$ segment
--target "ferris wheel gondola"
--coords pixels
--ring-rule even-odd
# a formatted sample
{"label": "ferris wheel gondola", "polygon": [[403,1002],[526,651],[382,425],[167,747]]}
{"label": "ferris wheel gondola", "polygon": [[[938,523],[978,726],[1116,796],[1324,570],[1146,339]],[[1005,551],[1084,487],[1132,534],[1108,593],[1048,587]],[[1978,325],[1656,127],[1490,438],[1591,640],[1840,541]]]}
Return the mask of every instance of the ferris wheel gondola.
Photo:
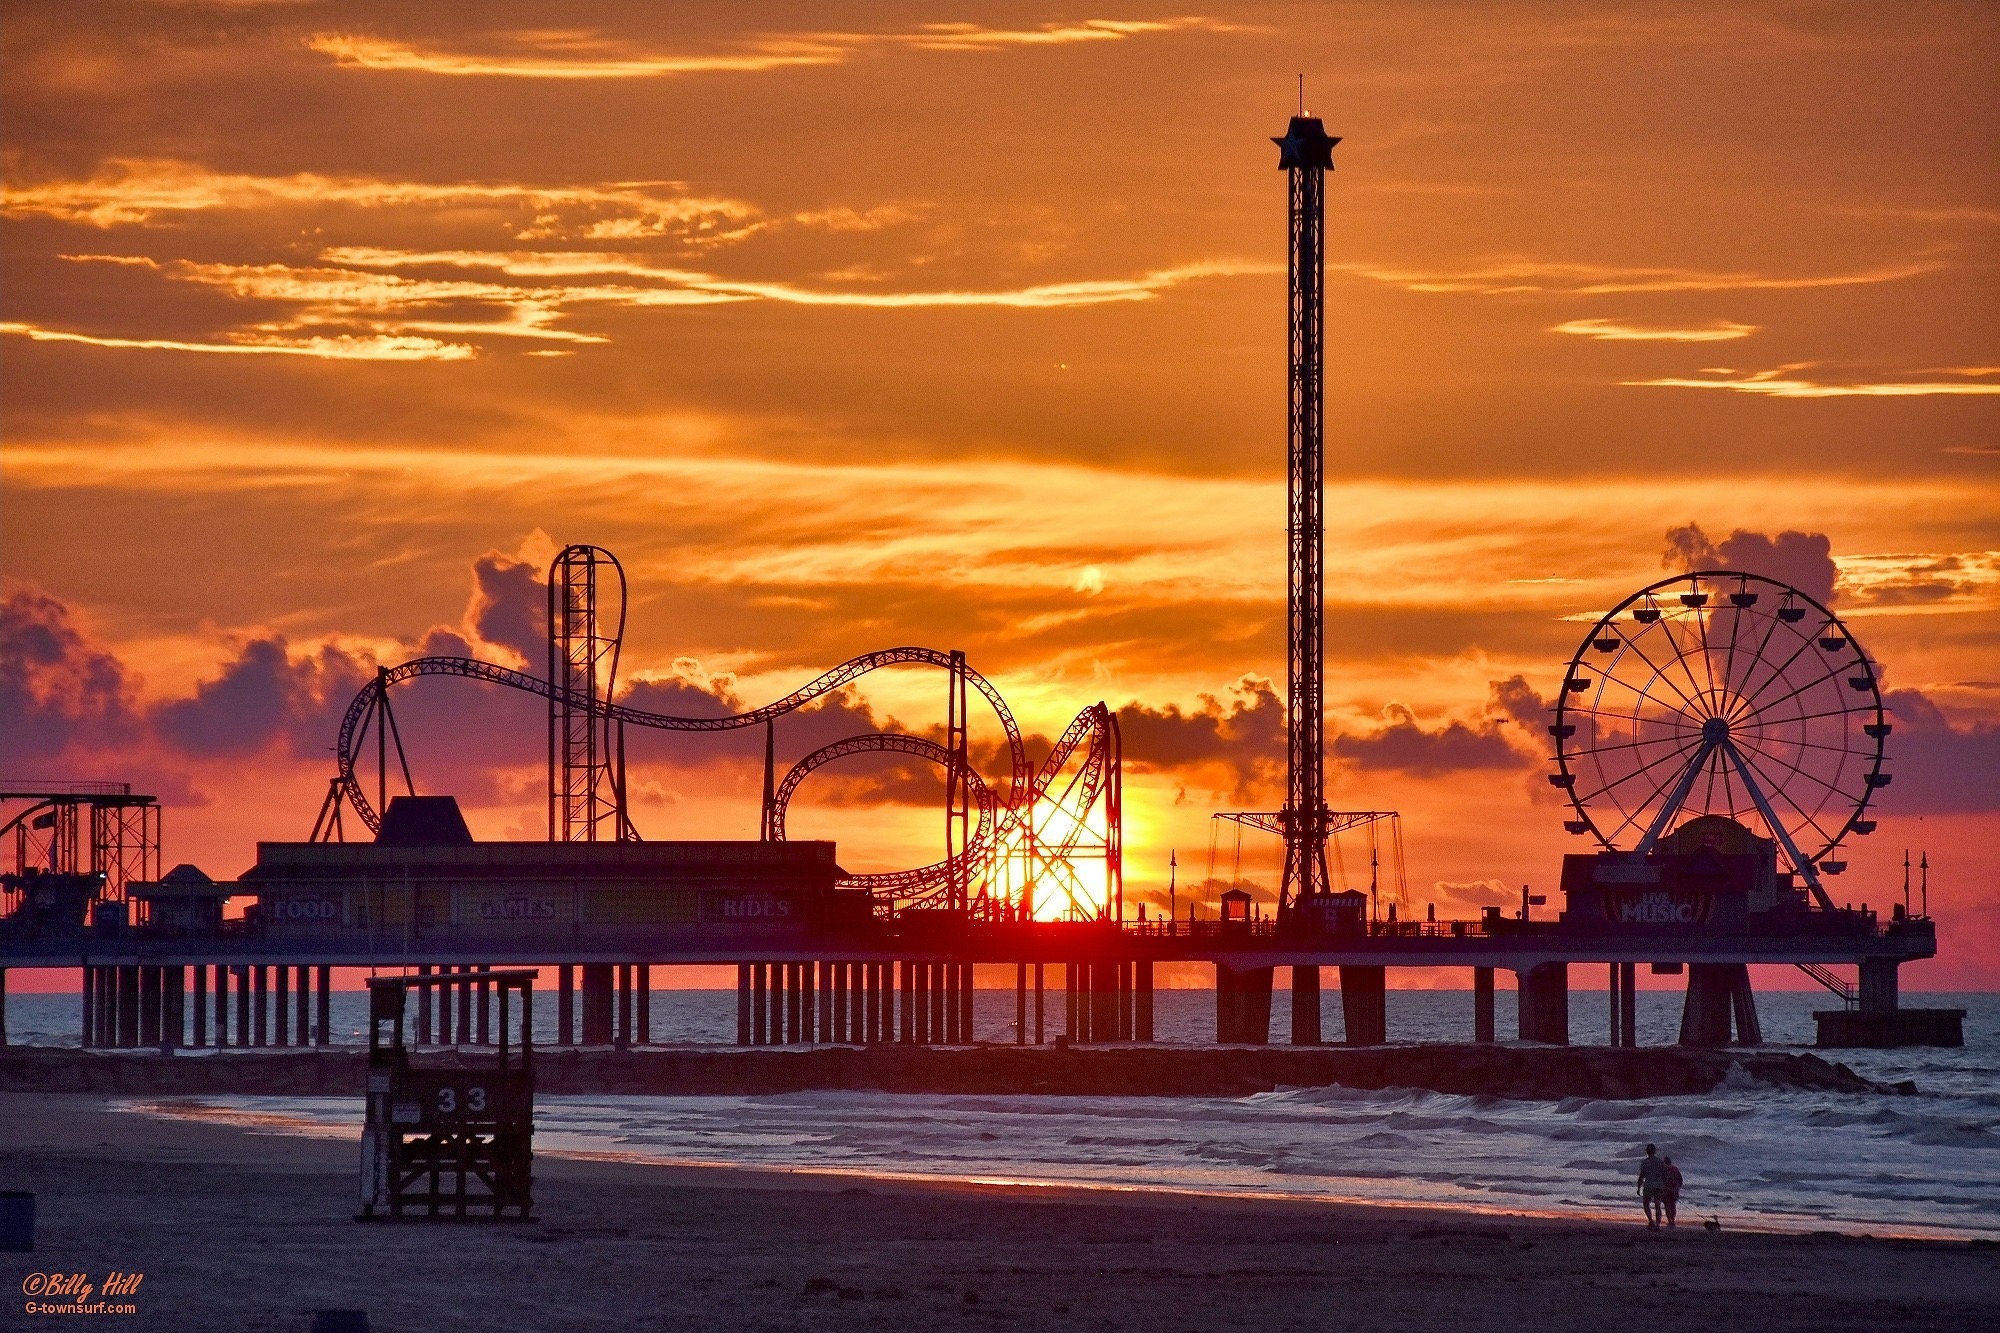
{"label": "ferris wheel gondola", "polygon": [[1820,878],[1846,869],[1834,854],[1846,836],[1869,834],[1875,823],[1864,817],[1873,795],[1891,781],[1884,767],[1887,721],[1875,665],[1837,616],[1807,593],[1757,574],[1717,570],[1675,576],[1638,591],[1596,621],[1569,662],[1554,708],[1555,771],[1548,779],[1575,807],[1568,831],[1595,837],[1606,849],[1644,855],[1685,816],[1722,815],[1774,842],[1822,907],[1832,906]]}

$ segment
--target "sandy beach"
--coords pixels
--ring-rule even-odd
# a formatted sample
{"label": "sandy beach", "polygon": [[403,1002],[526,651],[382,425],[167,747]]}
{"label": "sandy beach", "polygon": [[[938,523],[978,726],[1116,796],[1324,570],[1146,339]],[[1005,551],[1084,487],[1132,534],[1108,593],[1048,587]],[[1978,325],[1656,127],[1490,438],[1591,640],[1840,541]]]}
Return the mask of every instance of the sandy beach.
{"label": "sandy beach", "polygon": [[38,1251],[4,1256],[12,1327],[75,1326],[62,1316],[23,1316],[22,1282],[34,1273],[144,1273],[123,1326],[186,1329],[304,1330],[316,1308],[365,1307],[375,1330],[953,1328],[1208,1330],[1221,1328],[1592,1329],[1626,1318],[1648,1328],[1925,1329],[2000,1325],[2000,1247],[1833,1234],[1779,1235],[1691,1227],[1669,1234],[1623,1225],[1268,1200],[934,1183],[538,1157],[536,1225],[355,1224],[356,1146],[340,1140],[260,1133],[240,1126],[131,1115],[92,1095],[0,1094],[0,1187],[38,1193]]}

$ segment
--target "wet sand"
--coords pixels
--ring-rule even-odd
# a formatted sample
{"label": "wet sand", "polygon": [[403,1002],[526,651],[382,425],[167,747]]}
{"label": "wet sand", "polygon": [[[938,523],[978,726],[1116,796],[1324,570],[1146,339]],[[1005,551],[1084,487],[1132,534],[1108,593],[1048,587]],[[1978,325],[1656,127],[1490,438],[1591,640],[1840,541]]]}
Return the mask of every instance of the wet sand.
{"label": "wet sand", "polygon": [[22,1278],[36,1272],[145,1273],[122,1328],[304,1330],[319,1307],[365,1307],[375,1330],[924,1329],[1466,1329],[1600,1332],[1619,1323],[1650,1330],[2000,1327],[2000,1245],[1688,1229],[1664,1234],[1624,1225],[1269,1200],[910,1182],[538,1157],[536,1224],[355,1224],[358,1144],[120,1113],[100,1096],[0,1093],[0,1187],[39,1194],[38,1252],[0,1255],[10,1327],[96,1327],[99,1320],[23,1315]]}

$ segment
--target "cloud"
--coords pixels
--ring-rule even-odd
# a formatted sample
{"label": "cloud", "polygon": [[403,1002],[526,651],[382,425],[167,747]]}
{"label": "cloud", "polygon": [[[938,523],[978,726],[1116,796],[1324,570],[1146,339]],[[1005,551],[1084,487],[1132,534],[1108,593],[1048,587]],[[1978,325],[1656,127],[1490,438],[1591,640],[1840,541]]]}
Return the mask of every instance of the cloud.
{"label": "cloud", "polygon": [[1966,727],[1954,726],[1937,704],[1918,689],[1890,690],[1884,697],[1884,706],[1893,716],[1895,729],[1885,746],[1894,783],[1881,796],[1881,808],[1890,813],[1931,814],[1989,813],[2000,810],[2000,725],[1980,721]]}
{"label": "cloud", "polygon": [[1843,606],[1871,608],[1946,608],[1963,610],[2000,608],[2000,551],[1973,551],[1957,553],[1877,553],[1838,558]]}
{"label": "cloud", "polygon": [[1981,383],[1962,380],[1910,380],[1863,383],[1828,383],[1797,377],[1793,374],[1818,363],[1802,362],[1756,372],[1738,372],[1718,369],[1704,373],[1725,377],[1704,379],[1673,377],[1619,382],[1626,387],[1661,387],[1723,390],[1778,398],[1801,399],[1848,397],[1896,397],[2000,395],[2000,383]]}
{"label": "cloud", "polygon": [[[473,563],[474,588],[464,621],[476,642],[501,648],[512,663],[540,676],[546,671],[548,650],[547,578],[543,568],[490,551]],[[612,615],[608,593],[600,589],[600,615]]]}
{"label": "cloud", "polygon": [[156,733],[173,749],[196,758],[243,757],[261,753],[280,741],[295,758],[324,753],[350,700],[374,674],[374,664],[331,644],[294,658],[281,635],[250,639],[215,678],[200,683],[191,697],[163,702],[150,713]]}
{"label": "cloud", "polygon": [[1138,772],[1197,772],[1205,770],[1222,775],[1219,790],[1227,788],[1238,802],[1252,801],[1260,791],[1283,783],[1285,743],[1284,706],[1269,679],[1247,674],[1230,687],[1227,700],[1204,693],[1191,711],[1172,703],[1158,709],[1133,701],[1117,710],[1125,760]]}
{"label": "cloud", "polygon": [[493,51],[451,50],[356,34],[318,33],[305,38],[305,45],[345,68],[462,77],[496,77],[563,80],[656,78],[704,74],[751,73],[844,63],[873,48],[947,52],[992,52],[1015,48],[1098,44],[1179,31],[1234,32],[1237,26],[1198,16],[1159,20],[1092,19],[1049,23],[1033,28],[994,28],[967,22],[925,24],[905,32],[764,34],[727,50],[670,52],[649,50],[584,31],[519,31],[500,34]]}
{"label": "cloud", "polygon": [[[0,216],[39,216],[101,228],[162,222],[225,211],[347,208],[373,211],[416,208],[449,214],[498,213],[522,240],[567,235],[608,238],[668,237],[696,246],[743,239],[767,223],[756,206],[734,199],[691,195],[674,182],[646,181],[557,186],[510,182],[439,182],[306,172],[277,176],[224,172],[175,158],[108,158],[90,178],[8,183],[0,194]],[[110,262],[151,263],[139,257],[89,256]]]}
{"label": "cloud", "polygon": [[1519,769],[1538,763],[1538,756],[1523,749],[1516,739],[1519,732],[1545,726],[1547,705],[1521,675],[1490,684],[1486,717],[1473,723],[1452,719],[1440,727],[1425,728],[1403,704],[1391,703],[1381,710],[1386,723],[1371,732],[1337,734],[1328,748],[1332,758],[1359,771],[1395,771],[1422,778],[1460,772]]}
{"label": "cloud", "polygon": [[1946,265],[1934,261],[1897,263],[1844,273],[1794,276],[1668,267],[1633,267],[1519,258],[1508,258],[1457,270],[1424,270],[1365,263],[1330,264],[1327,268],[1424,293],[1499,295],[1565,294],[1570,295],[1813,289],[1894,282],[1942,270]]}
{"label": "cloud", "polygon": [[677,303],[648,298],[679,291],[717,300],[763,300],[802,305],[880,309],[942,307],[1058,308],[1149,300],[1174,287],[1202,279],[1282,273],[1282,265],[1250,260],[1198,261],[1152,270],[1127,278],[1090,279],[989,290],[870,291],[817,288],[789,282],[731,278],[684,268],[659,266],[611,252],[560,252],[410,251],[365,247],[340,247],[322,255],[328,262],[365,269],[452,267],[494,270],[515,278],[540,279],[603,277],[634,279],[653,285],[644,288],[579,286],[573,298],[562,285],[534,289],[563,303],[568,300],[606,299],[637,305]]}
{"label": "cloud", "polygon": [[[1121,278],[1077,280],[998,290],[879,291],[812,287],[784,281],[733,279],[693,270],[658,266],[614,254],[566,253],[405,252],[365,247],[328,250],[321,265],[196,263],[184,261],[154,266],[169,279],[224,291],[237,298],[292,307],[287,315],[227,333],[217,342],[115,336],[59,331],[19,322],[0,323],[0,332],[101,347],[207,352],[279,354],[350,360],[456,361],[477,355],[474,345],[442,341],[429,335],[542,340],[573,344],[604,344],[607,336],[562,327],[557,320],[592,306],[649,309],[757,301],[806,306],[873,309],[961,308],[1059,309],[1151,300],[1189,281],[1275,271],[1270,264],[1227,261],[1198,262]],[[408,276],[383,270],[417,267],[483,269],[530,281],[510,283]],[[299,330],[341,326],[361,332],[300,336]]]}
{"label": "cloud", "polygon": [[77,751],[127,744],[141,727],[133,680],[115,654],[89,641],[73,621],[68,605],[38,592],[20,591],[0,600],[0,760],[13,780],[60,775],[40,771],[61,765]]}
{"label": "cloud", "polygon": [[1760,326],[1716,319],[1701,328],[1642,326],[1606,318],[1586,318],[1572,320],[1551,327],[1549,332],[1582,336],[1603,341],[1713,342],[1744,338],[1758,331]]}
{"label": "cloud", "polygon": [[1787,530],[1773,536],[1743,529],[1734,530],[1720,544],[1714,543],[1697,523],[1667,530],[1661,567],[1681,573],[1707,569],[1730,569],[1761,575],[1799,589],[1823,604],[1832,605],[1839,570],[1831,557],[1831,543],[1828,535]]}
{"label": "cloud", "polygon": [[203,342],[156,338],[131,338],[88,334],[50,329],[22,321],[0,322],[0,333],[27,337],[34,341],[78,344],[103,348],[234,354],[299,356],[338,361],[463,361],[477,355],[470,345],[448,343],[425,337],[389,334],[322,336],[296,338],[231,332],[226,342]]}

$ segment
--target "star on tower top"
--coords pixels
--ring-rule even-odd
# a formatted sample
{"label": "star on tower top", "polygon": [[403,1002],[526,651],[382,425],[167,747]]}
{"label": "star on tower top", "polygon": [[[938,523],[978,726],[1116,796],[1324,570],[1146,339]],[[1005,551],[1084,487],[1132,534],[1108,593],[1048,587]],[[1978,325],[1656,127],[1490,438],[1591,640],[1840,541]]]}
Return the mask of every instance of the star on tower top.
{"label": "star on tower top", "polygon": [[1322,120],[1316,117],[1296,116],[1290,120],[1286,136],[1271,139],[1281,150],[1280,170],[1288,170],[1301,167],[1333,170],[1331,151],[1341,138],[1327,135]]}

